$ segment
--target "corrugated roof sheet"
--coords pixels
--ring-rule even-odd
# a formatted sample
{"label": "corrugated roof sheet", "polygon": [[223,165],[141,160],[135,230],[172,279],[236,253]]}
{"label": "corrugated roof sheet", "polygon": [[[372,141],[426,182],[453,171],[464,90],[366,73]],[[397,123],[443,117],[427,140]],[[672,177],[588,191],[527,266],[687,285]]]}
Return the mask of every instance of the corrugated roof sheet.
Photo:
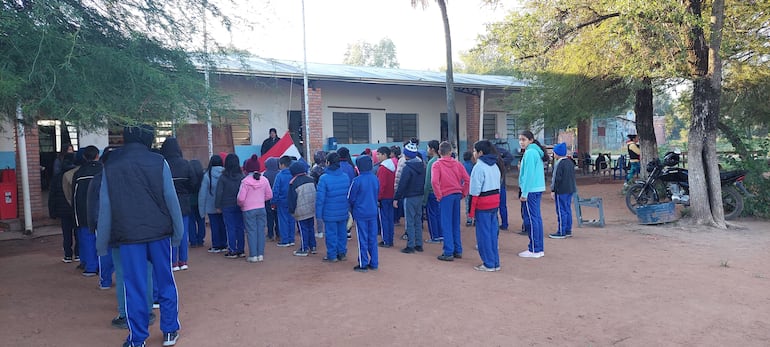
{"label": "corrugated roof sheet", "polygon": [[[439,72],[399,69],[333,64],[308,63],[308,78],[314,80],[341,81],[347,82],[406,85],[445,86],[445,72]],[[242,56],[229,55],[212,57],[216,72],[228,74],[267,77],[290,78],[303,78],[303,63],[296,61],[269,59],[253,56]],[[525,87],[527,83],[509,76],[491,75],[482,75],[455,73],[453,77],[456,88],[517,89]]]}

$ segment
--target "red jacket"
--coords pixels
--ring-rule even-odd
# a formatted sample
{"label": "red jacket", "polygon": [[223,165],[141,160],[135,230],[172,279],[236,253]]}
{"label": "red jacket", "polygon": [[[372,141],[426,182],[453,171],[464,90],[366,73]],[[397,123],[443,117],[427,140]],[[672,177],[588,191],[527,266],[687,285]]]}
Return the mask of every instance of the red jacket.
{"label": "red jacket", "polygon": [[394,187],[396,167],[392,160],[385,160],[381,162],[376,175],[379,181],[379,186],[378,200],[389,199],[393,199],[395,191]]}
{"label": "red jacket", "polygon": [[464,166],[458,161],[451,157],[441,157],[432,165],[431,174],[431,183],[437,200],[441,200],[442,197],[457,193],[461,193],[463,198],[469,194],[470,178]]}

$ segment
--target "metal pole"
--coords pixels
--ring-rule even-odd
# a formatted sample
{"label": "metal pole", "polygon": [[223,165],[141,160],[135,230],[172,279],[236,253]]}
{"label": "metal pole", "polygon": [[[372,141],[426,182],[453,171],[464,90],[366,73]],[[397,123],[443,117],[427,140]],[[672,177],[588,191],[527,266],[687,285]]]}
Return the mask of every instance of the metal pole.
{"label": "metal pole", "polygon": [[18,140],[18,147],[20,163],[22,187],[23,203],[24,221],[25,229],[24,233],[28,235],[32,234],[33,229],[32,222],[29,181],[27,153],[25,131],[23,121],[23,116],[21,103],[20,99],[17,103],[16,114],[17,118]]}
{"label": "metal pole", "polygon": [[484,114],[485,92],[485,91],[486,90],[482,89],[481,88],[480,97],[480,103],[479,134],[479,138],[478,136],[479,141],[484,139],[483,138]]}
{"label": "metal pole", "polygon": [[310,146],[310,141],[309,112],[309,100],[308,91],[309,87],[307,67],[306,31],[305,26],[305,9],[304,0],[302,0],[302,15],[303,37],[303,55],[304,65],[303,74],[304,96],[304,104],[305,132],[303,140],[305,141],[306,153],[305,155],[307,160],[312,157]]}
{"label": "metal pole", "polygon": [[210,87],[209,64],[209,59],[207,45],[208,38],[206,20],[206,12],[207,1],[204,1],[204,6],[202,11],[203,16],[204,48],[204,68],[206,108],[207,140],[209,158],[213,157],[213,138],[212,123],[210,101]]}

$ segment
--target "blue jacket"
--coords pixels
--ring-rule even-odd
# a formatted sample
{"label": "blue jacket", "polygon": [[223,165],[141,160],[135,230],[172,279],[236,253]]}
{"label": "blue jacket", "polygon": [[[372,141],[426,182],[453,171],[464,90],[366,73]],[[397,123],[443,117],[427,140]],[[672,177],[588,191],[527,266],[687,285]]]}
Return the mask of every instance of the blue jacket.
{"label": "blue jacket", "polygon": [[421,160],[414,158],[406,161],[406,164],[403,169],[401,175],[395,194],[394,199],[399,201],[403,198],[419,196],[422,197],[424,193],[425,173],[425,168]]}
{"label": "blue jacket", "polygon": [[289,190],[290,182],[293,176],[288,168],[286,168],[281,170],[276,176],[274,184],[272,185],[273,193],[273,197],[271,200],[271,204],[281,207],[288,207],[288,194]]}
{"label": "blue jacket", "polygon": [[338,168],[327,167],[326,173],[321,176],[317,189],[316,196],[316,217],[326,221],[343,221],[348,219],[348,205],[347,196],[350,184],[350,180],[348,176]]}
{"label": "blue jacket", "polygon": [[378,207],[377,207],[379,188],[379,181],[372,171],[372,159],[367,156],[363,156],[358,159],[357,163],[361,174],[353,180],[347,196],[352,215],[355,220],[367,220],[377,218],[378,214]]}
{"label": "blue jacket", "polygon": [[543,161],[543,156],[544,154],[540,146],[533,143],[528,145],[523,156],[519,176],[519,184],[522,197],[528,197],[528,193],[532,192],[534,193],[546,191]]}
{"label": "blue jacket", "polygon": [[351,183],[356,176],[356,171],[355,169],[350,163],[345,160],[341,160],[340,163],[340,168],[339,170],[343,171],[349,178]]}

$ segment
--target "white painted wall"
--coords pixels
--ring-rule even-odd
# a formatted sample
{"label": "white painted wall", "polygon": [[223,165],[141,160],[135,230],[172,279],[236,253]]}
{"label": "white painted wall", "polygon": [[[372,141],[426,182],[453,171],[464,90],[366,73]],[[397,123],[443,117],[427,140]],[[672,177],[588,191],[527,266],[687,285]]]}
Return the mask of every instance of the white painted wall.
{"label": "white painted wall", "polygon": [[92,145],[96,146],[102,152],[108,145],[108,131],[105,129],[101,130],[96,130],[89,132],[82,130],[79,133],[79,147],[82,148],[87,146]]}

